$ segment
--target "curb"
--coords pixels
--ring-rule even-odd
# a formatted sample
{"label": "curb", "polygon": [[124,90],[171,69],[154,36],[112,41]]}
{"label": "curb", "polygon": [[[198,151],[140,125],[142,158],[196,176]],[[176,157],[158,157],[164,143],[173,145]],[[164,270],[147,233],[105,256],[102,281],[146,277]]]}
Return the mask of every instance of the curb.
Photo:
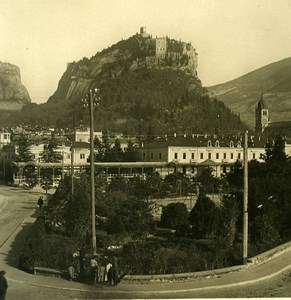
{"label": "curb", "polygon": [[200,278],[205,278],[205,277],[209,278],[235,272],[237,272],[259,265],[264,263],[290,250],[291,250],[291,241],[290,241],[258,255],[254,257],[248,259],[248,265],[239,265],[225,268],[203,271],[199,272],[183,273],[172,274],[142,275],[126,275],[123,279],[123,281],[146,281],[150,282],[157,281],[183,280],[192,280]]}

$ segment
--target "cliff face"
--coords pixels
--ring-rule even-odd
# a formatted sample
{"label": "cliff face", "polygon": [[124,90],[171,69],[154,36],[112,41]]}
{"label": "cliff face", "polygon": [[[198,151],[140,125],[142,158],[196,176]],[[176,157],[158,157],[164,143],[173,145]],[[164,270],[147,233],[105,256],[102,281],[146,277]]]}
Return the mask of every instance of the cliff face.
{"label": "cliff face", "polygon": [[97,54],[90,59],[84,58],[77,62],[69,63],[66,71],[63,75],[60,81],[56,92],[49,98],[48,102],[58,102],[66,100],[74,100],[82,98],[89,89],[100,85],[108,79],[126,75],[130,72],[137,71],[141,69],[156,69],[163,70],[167,69],[184,71],[187,74],[197,77],[198,55],[195,49],[191,44],[167,38],[158,38],[163,41],[161,48],[157,43],[157,39],[153,38],[149,35],[145,37],[139,34],[136,34],[128,39],[121,41]]}
{"label": "cliff face", "polygon": [[22,106],[31,102],[30,97],[26,88],[22,85],[21,80],[20,70],[17,66],[7,63],[0,62],[0,110],[21,110]]}

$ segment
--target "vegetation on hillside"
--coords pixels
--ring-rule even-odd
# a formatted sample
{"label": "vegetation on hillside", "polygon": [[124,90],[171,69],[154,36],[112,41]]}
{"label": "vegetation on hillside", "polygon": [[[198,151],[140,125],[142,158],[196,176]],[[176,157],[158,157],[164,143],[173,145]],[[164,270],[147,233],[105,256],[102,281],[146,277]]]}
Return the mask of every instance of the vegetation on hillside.
{"label": "vegetation on hillside", "polygon": [[[238,131],[244,128],[238,115],[234,115],[223,103],[209,97],[206,90],[202,86],[199,79],[187,72],[178,69],[186,63],[179,60],[184,60],[182,53],[182,42],[168,39],[169,49],[178,55],[178,61],[173,65],[168,57],[165,62],[155,66],[140,63],[145,61],[145,57],[154,56],[155,48],[152,39],[135,36],[121,41],[98,53],[89,59],[85,57],[79,61],[69,64],[59,83],[57,90],[50,98],[47,103],[38,105],[34,103],[26,105],[21,111],[5,113],[0,111],[0,125],[28,124],[46,126],[67,127],[71,128],[82,124],[89,125],[89,112],[82,107],[81,100],[89,90],[98,87],[100,91],[101,103],[95,111],[95,129],[134,135],[161,135],[175,133],[211,133],[216,130],[227,131]],[[132,68],[135,64],[140,66]]]}

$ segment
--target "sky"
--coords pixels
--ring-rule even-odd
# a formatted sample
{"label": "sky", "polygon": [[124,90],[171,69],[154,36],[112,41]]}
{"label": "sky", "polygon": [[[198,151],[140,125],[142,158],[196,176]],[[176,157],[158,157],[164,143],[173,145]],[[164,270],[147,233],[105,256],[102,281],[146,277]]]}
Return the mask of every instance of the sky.
{"label": "sky", "polygon": [[21,0],[0,0],[0,61],[17,65],[20,69],[22,82],[27,89],[33,102],[40,103],[46,102],[57,88],[58,83],[66,69],[68,62],[77,61],[85,57],[89,58],[103,49],[114,44],[122,39],[126,39],[138,32],[141,26],[146,26],[147,32],[154,36],[164,36],[192,43],[198,53],[198,75],[204,87],[228,81],[268,64],[291,56],[291,0],[142,0]]}

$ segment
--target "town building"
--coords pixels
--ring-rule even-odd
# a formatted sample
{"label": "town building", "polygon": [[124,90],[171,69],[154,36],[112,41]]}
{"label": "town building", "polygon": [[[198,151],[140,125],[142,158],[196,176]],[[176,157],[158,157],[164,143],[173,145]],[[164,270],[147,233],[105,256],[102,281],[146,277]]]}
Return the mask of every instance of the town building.
{"label": "town building", "polygon": [[9,132],[5,129],[1,129],[0,132],[0,149],[4,148],[2,147],[11,143],[11,133]]}
{"label": "town building", "polygon": [[[196,135],[194,134],[190,136],[185,135],[181,136],[176,136],[161,138],[153,142],[146,145],[140,149],[141,157],[142,161],[151,162],[161,162],[170,163],[177,167],[175,168],[189,176],[196,175],[200,168],[207,166],[212,168],[215,176],[220,177],[222,173],[227,173],[230,169],[231,165],[238,160],[243,162],[243,144],[242,137],[237,135],[222,135],[218,137],[217,135]],[[250,135],[249,141],[248,158],[249,161],[253,159],[261,161],[265,152],[264,143],[260,139]]]}

